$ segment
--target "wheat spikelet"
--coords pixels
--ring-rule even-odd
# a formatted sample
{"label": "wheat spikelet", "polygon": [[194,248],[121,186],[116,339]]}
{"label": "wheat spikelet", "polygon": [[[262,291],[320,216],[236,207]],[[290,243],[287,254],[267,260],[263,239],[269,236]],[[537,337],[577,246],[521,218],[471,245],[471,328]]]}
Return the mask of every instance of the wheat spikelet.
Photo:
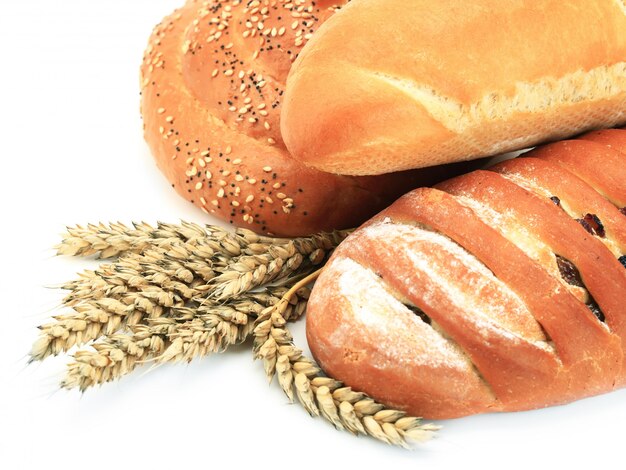
{"label": "wheat spikelet", "polygon": [[98,224],[89,224],[85,227],[79,226],[67,227],[67,232],[61,242],[56,247],[58,254],[76,256],[85,256],[96,255],[100,258],[116,257],[129,252],[140,253],[149,247],[158,246],[166,246],[181,241],[193,243],[197,240],[208,237],[220,238],[224,236],[234,238],[224,229],[214,226],[203,227],[199,225],[183,221],[178,225],[158,222],[156,229],[145,222],[133,223],[133,230],[122,223]]}
{"label": "wheat spikelet", "polygon": [[298,302],[301,286],[313,281],[319,271],[294,285],[278,303],[263,310],[256,320],[254,332],[254,353],[256,358],[262,360],[269,380],[276,376],[279,384],[291,402],[294,398],[294,393],[307,412],[313,416],[322,416],[338,429],[344,429],[355,434],[368,435],[389,444],[407,447],[413,442],[422,442],[431,438],[438,427],[428,424],[422,424],[418,418],[406,417],[403,411],[389,409],[369,398],[365,394],[355,391],[336,380],[323,376],[320,368],[311,360],[303,356],[302,352],[294,346],[292,337],[286,327],[285,317],[293,308],[292,302]]}
{"label": "wheat spikelet", "polygon": [[[282,295],[288,290],[283,287],[269,287],[265,291],[252,293],[242,299],[226,304],[208,304],[190,307],[173,307],[170,312],[171,317],[149,318],[145,324],[129,325],[131,333],[115,334],[108,333],[104,338],[93,345],[94,350],[81,350],[76,352],[74,356],[75,361],[69,365],[66,377],[61,384],[65,388],[78,388],[84,390],[94,385],[116,380],[135,369],[137,365],[150,361],[155,364],[170,362],[190,361],[195,358],[226,350],[230,345],[242,343],[250,334],[254,326],[253,320],[264,309],[279,302]],[[294,307],[294,312],[304,312],[307,299],[302,298]]]}
{"label": "wheat spikelet", "polygon": [[79,350],[74,355],[74,362],[69,364],[66,376],[60,385],[64,388],[78,388],[83,391],[92,386],[118,379],[134,370],[136,366],[151,360],[157,363],[189,361],[196,357],[224,350],[230,345],[245,340],[252,328],[252,321],[241,325],[236,325],[223,319],[216,315],[208,315],[180,322],[175,319],[167,318],[154,319],[149,325],[136,325],[130,334],[115,334],[107,336],[93,344],[93,350]]}

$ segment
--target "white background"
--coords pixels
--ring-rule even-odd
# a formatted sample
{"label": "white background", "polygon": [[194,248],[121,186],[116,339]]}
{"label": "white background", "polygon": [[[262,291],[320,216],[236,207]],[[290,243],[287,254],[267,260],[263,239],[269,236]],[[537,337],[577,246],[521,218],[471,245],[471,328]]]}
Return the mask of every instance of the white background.
{"label": "white background", "polygon": [[[260,363],[253,363],[248,345],[194,363],[164,366],[146,375],[138,371],[120,381],[83,394],[57,390],[67,357],[60,357],[27,367],[26,356],[37,333],[36,326],[56,312],[63,292],[48,287],[73,278],[76,272],[96,266],[92,261],[54,257],[52,249],[66,225],[102,221],[209,221],[206,216],[178,197],[155,168],[142,137],[138,106],[138,69],[151,28],[183,0],[35,1],[1,1],[0,6],[0,230],[2,258],[0,269],[0,469],[44,468],[213,468],[226,465],[272,467],[378,467],[404,464],[413,468],[443,468],[476,464],[489,468],[543,467],[551,465],[601,468],[604,463],[620,462],[625,443],[626,391],[620,391],[569,405],[531,412],[471,417],[442,423],[444,427],[436,440],[409,452],[336,431],[322,419],[312,419],[297,405],[290,405],[276,384],[268,386]],[[297,343],[305,347],[302,322],[295,328]]]}

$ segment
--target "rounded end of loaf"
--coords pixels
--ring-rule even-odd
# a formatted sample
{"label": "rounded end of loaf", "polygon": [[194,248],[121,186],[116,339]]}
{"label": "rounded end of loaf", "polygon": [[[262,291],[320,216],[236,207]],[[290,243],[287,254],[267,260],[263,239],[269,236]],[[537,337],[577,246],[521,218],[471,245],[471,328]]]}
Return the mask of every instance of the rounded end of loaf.
{"label": "rounded end of loaf", "polygon": [[384,81],[373,79],[365,74],[351,68],[341,67],[334,63],[322,64],[317,61],[309,65],[306,59],[299,62],[298,69],[288,77],[286,96],[281,114],[281,132],[285,143],[293,157],[309,167],[332,173],[350,175],[377,175],[410,169],[427,167],[462,160],[458,158],[444,161],[435,154],[420,152],[418,165],[416,166],[415,149],[435,148],[440,142],[453,138],[453,134],[430,116],[419,103],[407,99],[403,93],[387,86]]}
{"label": "rounded end of loaf", "polygon": [[335,256],[317,281],[307,307],[306,326],[307,341],[315,359],[331,377],[337,377],[344,383],[386,405],[426,419],[446,419],[499,410],[499,404],[463,355],[434,332],[399,301],[374,271],[354,260],[347,254],[353,242],[350,238],[342,244],[342,253]]}

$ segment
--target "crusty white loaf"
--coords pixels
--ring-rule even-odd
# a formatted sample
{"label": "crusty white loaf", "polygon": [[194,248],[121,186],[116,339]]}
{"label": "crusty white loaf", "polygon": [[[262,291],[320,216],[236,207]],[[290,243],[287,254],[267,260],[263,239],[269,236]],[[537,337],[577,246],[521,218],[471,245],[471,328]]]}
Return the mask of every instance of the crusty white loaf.
{"label": "crusty white loaf", "polygon": [[324,24],[305,47],[289,73],[281,117],[282,136],[291,154],[306,165],[326,171],[351,175],[379,174],[496,154],[575,134],[588,129],[611,126],[626,122],[626,6],[624,0],[466,0],[353,0]]}
{"label": "crusty white loaf", "polygon": [[409,193],[341,243],[313,289],[307,312],[307,335],[312,353],[328,374],[386,404],[426,418],[448,418],[483,412],[521,410],[563,403],[626,386],[626,130],[606,130],[585,135],[581,139],[550,144],[484,171],[477,171],[439,184],[436,189],[422,188]]}

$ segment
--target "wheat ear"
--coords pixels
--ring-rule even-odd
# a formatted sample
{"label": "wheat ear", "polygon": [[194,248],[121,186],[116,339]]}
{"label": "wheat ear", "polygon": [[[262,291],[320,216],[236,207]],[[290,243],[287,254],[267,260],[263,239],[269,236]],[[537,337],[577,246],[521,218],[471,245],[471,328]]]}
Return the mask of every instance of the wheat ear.
{"label": "wheat ear", "polygon": [[278,382],[290,401],[294,401],[294,392],[300,402],[310,415],[323,417],[330,422],[338,429],[344,429],[354,434],[369,435],[386,443],[406,447],[415,442],[422,442],[431,438],[438,427],[431,424],[423,424],[419,418],[409,417],[402,411],[389,409],[368,397],[363,393],[354,391],[349,387],[344,386],[341,382],[325,376],[314,361],[304,356],[301,350],[294,345],[292,337],[286,326],[286,319],[301,296],[309,297],[305,286],[315,280],[322,270],[318,270],[291,287],[278,303],[265,309],[256,320],[254,331],[254,357],[262,360],[269,381],[276,375]]}
{"label": "wheat ear", "polygon": [[[91,349],[77,351],[74,355],[74,361],[69,364],[66,376],[61,384],[63,388],[79,388],[84,391],[89,387],[118,379],[134,370],[136,366],[148,362],[155,364],[170,362],[190,361],[195,358],[226,350],[230,345],[242,343],[251,333],[254,325],[253,320],[266,308],[279,302],[282,296],[288,290],[284,287],[268,287],[264,291],[247,293],[244,297],[222,304],[216,304],[209,302],[191,307],[172,307],[168,317],[150,318],[144,324],[128,325],[129,333],[108,334],[93,344]],[[306,299],[301,299],[300,303],[293,308],[294,313],[289,316],[294,320],[305,311]]]}
{"label": "wheat ear", "polygon": [[144,223],[135,223],[133,231],[120,223],[107,225],[100,224],[68,229],[68,235],[59,246],[59,252],[77,255],[89,255],[99,252],[102,257],[116,255],[121,257],[117,262],[103,265],[97,271],[86,271],[78,279],[62,287],[70,291],[62,302],[73,310],[55,317],[53,322],[40,326],[41,333],[31,350],[31,360],[38,360],[67,351],[73,347],[139,324],[146,318],[168,317],[170,308],[183,306],[192,301],[203,304],[210,299],[221,301],[240,296],[250,290],[274,281],[285,282],[301,268],[321,263],[327,255],[349,232],[333,232],[294,240],[259,236],[248,230],[240,229],[233,233],[214,226],[203,227],[188,223],[178,225],[159,223],[156,229]]}

